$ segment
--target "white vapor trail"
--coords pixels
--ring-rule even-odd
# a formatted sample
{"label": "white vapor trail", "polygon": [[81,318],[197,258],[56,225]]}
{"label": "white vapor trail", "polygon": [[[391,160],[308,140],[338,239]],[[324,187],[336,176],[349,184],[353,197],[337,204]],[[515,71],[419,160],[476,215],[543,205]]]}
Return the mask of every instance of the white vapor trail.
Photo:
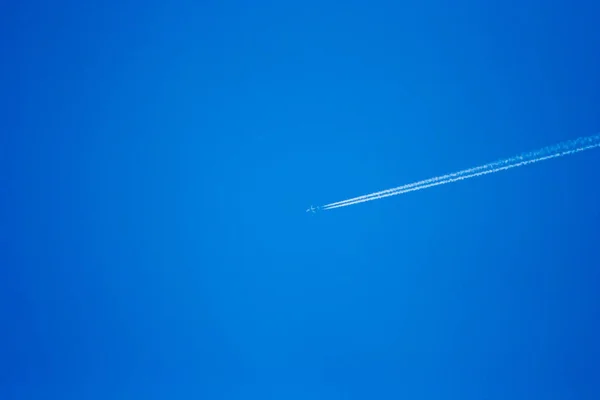
{"label": "white vapor trail", "polygon": [[356,204],[415,191],[480,176],[539,162],[544,160],[556,158],[594,148],[600,147],[600,134],[597,135],[575,139],[544,148],[473,168],[466,169],[461,171],[432,178],[409,184],[357,197],[324,205],[319,209],[329,210]]}

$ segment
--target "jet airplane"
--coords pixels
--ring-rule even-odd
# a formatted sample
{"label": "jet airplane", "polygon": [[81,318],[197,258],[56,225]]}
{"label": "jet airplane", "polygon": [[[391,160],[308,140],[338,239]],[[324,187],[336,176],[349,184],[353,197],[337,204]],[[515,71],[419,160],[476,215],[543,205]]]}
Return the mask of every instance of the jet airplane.
{"label": "jet airplane", "polygon": [[311,205],[311,207],[305,211],[308,212],[316,213],[316,210],[317,212],[319,208],[318,207],[316,208]]}

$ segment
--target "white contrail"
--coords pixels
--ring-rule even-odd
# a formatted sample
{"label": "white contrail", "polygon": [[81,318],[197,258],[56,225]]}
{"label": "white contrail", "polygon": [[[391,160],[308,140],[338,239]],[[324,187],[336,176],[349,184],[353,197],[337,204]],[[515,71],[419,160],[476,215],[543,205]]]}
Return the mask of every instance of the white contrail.
{"label": "white contrail", "polygon": [[567,155],[598,147],[600,147],[600,134],[592,136],[581,138],[546,147],[539,150],[484,165],[437,177],[361,196],[325,205],[319,209],[329,210],[405,193],[425,189],[431,187],[489,174],[517,167]]}
{"label": "white contrail", "polygon": [[385,190],[345,200],[332,203],[322,206],[324,209],[325,207],[332,208],[338,208],[336,206],[348,203],[353,203],[357,201],[373,197],[381,198],[380,196],[392,193],[403,190],[444,180],[482,171],[497,163],[491,163],[485,165],[468,169],[453,173],[424,180]]}

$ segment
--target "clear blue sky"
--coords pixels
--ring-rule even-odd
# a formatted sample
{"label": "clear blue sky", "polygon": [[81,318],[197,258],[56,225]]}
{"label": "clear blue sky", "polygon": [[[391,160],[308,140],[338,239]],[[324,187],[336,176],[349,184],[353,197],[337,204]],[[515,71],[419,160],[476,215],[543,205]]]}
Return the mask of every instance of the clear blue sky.
{"label": "clear blue sky", "polygon": [[314,215],[304,213],[307,208],[458,170],[600,131],[600,6],[597,1],[523,1],[299,2],[237,1],[158,2],[130,1],[4,2],[0,7],[2,164],[0,299],[0,398],[5,399],[271,399],[600,399],[600,210],[600,149],[463,182]]}

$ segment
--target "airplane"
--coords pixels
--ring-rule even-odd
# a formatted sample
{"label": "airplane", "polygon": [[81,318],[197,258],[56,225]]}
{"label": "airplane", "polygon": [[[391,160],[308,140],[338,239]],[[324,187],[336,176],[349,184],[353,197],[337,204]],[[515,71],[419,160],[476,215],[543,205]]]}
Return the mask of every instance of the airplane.
{"label": "airplane", "polygon": [[315,212],[319,209],[318,207],[316,208],[311,205],[311,207],[305,211],[308,212],[317,213]]}

